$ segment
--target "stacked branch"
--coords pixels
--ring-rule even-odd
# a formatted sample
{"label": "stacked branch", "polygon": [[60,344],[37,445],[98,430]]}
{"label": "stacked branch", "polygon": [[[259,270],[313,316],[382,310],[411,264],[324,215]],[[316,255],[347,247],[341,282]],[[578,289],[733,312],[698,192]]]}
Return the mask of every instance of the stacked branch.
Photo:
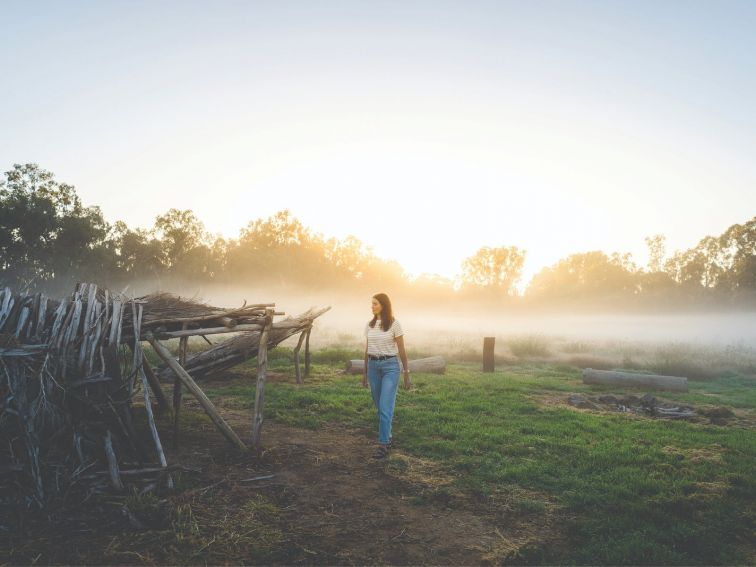
{"label": "stacked branch", "polygon": [[[184,367],[195,379],[223,371],[258,355],[262,326],[258,330],[242,332],[228,340],[220,343],[206,350],[187,357]],[[311,309],[306,312],[295,317],[290,317],[273,323],[267,337],[267,350],[273,348],[288,338],[297,334],[307,332],[312,326],[314,320],[330,309],[330,307]],[[157,371],[161,379],[169,379],[174,375],[168,365],[164,365]]]}
{"label": "stacked branch", "polygon": [[[157,467],[167,466],[156,435],[153,449],[140,444],[132,418],[132,399],[140,389],[142,355],[139,340],[142,305],[91,284],[79,284],[71,296],[58,302],[40,294],[26,296],[14,294],[7,288],[0,293],[0,460],[8,465],[0,470],[0,499],[8,509],[45,506],[57,495],[80,483],[97,468],[105,468],[112,488],[123,488],[120,471],[124,462],[135,462],[139,467],[157,460]],[[128,311],[132,322],[124,334],[124,316]],[[90,482],[89,490],[102,488]],[[127,348],[126,336],[131,338]]]}
{"label": "stacked branch", "polygon": [[[233,331],[258,330],[265,324],[266,310],[275,307],[273,303],[248,305],[244,302],[243,306],[233,309],[222,309],[166,293],[150,294],[134,300],[145,307],[141,327],[145,332],[149,331],[157,338],[164,339],[224,333]],[[126,314],[125,322],[129,327],[132,319]],[[282,315],[277,311],[274,315]]]}

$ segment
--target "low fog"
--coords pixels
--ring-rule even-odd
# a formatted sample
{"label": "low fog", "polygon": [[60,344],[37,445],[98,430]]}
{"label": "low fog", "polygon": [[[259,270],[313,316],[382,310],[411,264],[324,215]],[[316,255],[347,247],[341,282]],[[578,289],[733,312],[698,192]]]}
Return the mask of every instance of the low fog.
{"label": "low fog", "polygon": [[[431,347],[436,336],[446,342],[455,337],[464,342],[473,342],[485,336],[539,335],[567,340],[644,342],[653,343],[687,343],[721,347],[732,345],[747,349],[756,344],[756,311],[711,312],[699,311],[664,313],[622,313],[574,311],[553,311],[497,308],[471,307],[446,301],[436,305],[426,302],[419,306],[410,298],[391,295],[394,304],[395,316],[401,320],[408,340]],[[221,307],[237,307],[245,300],[249,303],[275,303],[278,310],[293,316],[315,306],[330,306],[331,310],[316,321],[317,332],[313,333],[314,346],[339,343],[347,346],[361,341],[364,325],[372,316],[370,310],[371,294],[360,295],[341,291],[325,292],[295,291],[272,287],[262,288],[251,286],[211,286],[164,290]],[[157,290],[138,287],[126,292],[142,294]]]}

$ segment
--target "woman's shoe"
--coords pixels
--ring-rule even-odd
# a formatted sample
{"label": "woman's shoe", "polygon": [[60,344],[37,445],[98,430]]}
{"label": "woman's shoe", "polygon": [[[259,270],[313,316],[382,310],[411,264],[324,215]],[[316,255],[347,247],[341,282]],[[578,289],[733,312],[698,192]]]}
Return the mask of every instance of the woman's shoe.
{"label": "woman's shoe", "polygon": [[382,459],[386,458],[389,454],[390,450],[390,445],[379,444],[372,456],[372,458],[377,459]]}

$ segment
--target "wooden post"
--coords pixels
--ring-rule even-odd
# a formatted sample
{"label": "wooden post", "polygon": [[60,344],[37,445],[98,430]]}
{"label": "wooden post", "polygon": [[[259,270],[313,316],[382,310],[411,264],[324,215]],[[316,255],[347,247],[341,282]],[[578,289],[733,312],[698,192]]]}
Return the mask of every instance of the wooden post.
{"label": "wooden post", "polygon": [[[180,429],[179,418],[182,400],[182,382],[177,376],[174,380],[173,400],[174,412],[174,421],[173,442],[174,450],[178,450],[179,446],[179,433]],[[186,363],[186,346],[188,341],[188,337],[181,337],[179,340],[179,364],[183,368]],[[186,323],[181,327],[186,328]]]}
{"label": "wooden post", "polygon": [[[159,412],[166,410],[170,410],[171,407],[163,391],[158,378],[155,374],[147,359],[142,351],[141,356],[142,362],[141,366],[144,371],[147,382],[158,402],[158,408]],[[135,347],[129,344],[129,347],[133,354]]]}
{"label": "wooden post", "polygon": [[306,330],[305,347],[305,369],[304,376],[308,377],[310,373],[310,365],[311,361],[310,348],[309,344],[310,342],[310,336],[312,328],[311,326]]}
{"label": "wooden post", "polygon": [[146,358],[144,356],[142,360],[142,365],[148,384],[155,396],[158,403],[158,411],[170,410],[171,407],[163,391],[159,381],[152,368]]}
{"label": "wooden post", "polygon": [[[143,363],[141,369],[141,374],[145,407],[151,433],[161,467],[162,468],[167,468],[167,461],[165,456],[157,429],[153,413],[149,394],[150,388],[148,385],[148,378],[145,369],[150,367],[147,362],[143,357]],[[167,477],[167,487],[172,490],[174,486],[170,473]]]}
{"label": "wooden post", "polygon": [[265,381],[266,377],[268,336],[272,323],[273,309],[266,310],[266,322],[263,331],[261,332],[257,358],[258,358],[258,366],[256,390],[254,414],[252,432],[252,443],[255,448],[259,449],[263,419],[264,393]]}
{"label": "wooden post", "polygon": [[176,360],[165,346],[153,337],[152,333],[148,333],[146,337],[157,353],[166,363],[189,390],[197,399],[214,423],[225,437],[240,450],[245,451],[247,447],[219,414],[217,410],[201,389],[187,372]]}
{"label": "wooden post", "polygon": [[305,331],[300,333],[299,339],[297,345],[294,350],[294,358],[296,378],[296,384],[302,384],[302,377],[300,367],[300,360],[299,353],[305,337]]}
{"label": "wooden post", "polygon": [[483,372],[494,372],[495,366],[494,357],[494,353],[495,337],[485,337],[483,344]]}
{"label": "wooden post", "polygon": [[112,442],[112,438],[110,430],[107,430],[104,439],[104,447],[106,456],[108,463],[108,469],[112,485],[115,490],[119,491],[123,490],[124,487],[121,481],[119,471],[117,459],[114,450]]}

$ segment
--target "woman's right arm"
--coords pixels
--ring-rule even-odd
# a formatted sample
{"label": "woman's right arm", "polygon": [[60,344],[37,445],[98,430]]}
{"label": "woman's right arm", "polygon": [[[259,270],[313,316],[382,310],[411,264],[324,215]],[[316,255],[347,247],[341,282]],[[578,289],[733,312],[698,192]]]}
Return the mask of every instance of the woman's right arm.
{"label": "woman's right arm", "polygon": [[368,355],[367,338],[366,341],[364,359],[364,367],[362,381],[362,386],[366,388],[368,387],[367,373],[368,361]]}

